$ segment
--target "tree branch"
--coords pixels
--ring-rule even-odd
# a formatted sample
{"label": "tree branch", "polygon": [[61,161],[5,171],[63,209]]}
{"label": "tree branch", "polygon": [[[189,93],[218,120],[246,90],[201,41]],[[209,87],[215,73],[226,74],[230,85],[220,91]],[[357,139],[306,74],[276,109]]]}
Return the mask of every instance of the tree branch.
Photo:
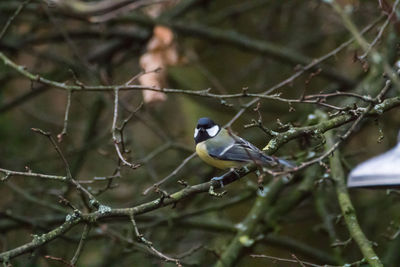
{"label": "tree branch", "polygon": [[[346,185],[345,180],[345,176],[340,160],[340,153],[336,150],[330,158],[330,165],[332,177],[336,184],[336,191],[340,207],[348,229],[352,237],[358,245],[363,255],[368,262],[372,267],[384,267],[375,253],[371,245],[371,243],[365,236],[361,229],[356,216],[355,211],[350,199]],[[325,134],[326,140],[326,149],[330,150],[334,145],[333,133],[329,132]]]}

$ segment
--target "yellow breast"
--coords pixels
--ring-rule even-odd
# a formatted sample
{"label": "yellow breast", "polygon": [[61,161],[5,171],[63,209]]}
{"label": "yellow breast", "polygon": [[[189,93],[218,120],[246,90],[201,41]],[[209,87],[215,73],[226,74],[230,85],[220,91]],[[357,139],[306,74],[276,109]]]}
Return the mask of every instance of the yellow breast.
{"label": "yellow breast", "polygon": [[232,161],[221,160],[211,157],[207,152],[207,150],[205,142],[201,142],[196,145],[196,152],[200,158],[208,164],[215,167],[220,169],[237,168],[238,168],[244,165],[240,162]]}

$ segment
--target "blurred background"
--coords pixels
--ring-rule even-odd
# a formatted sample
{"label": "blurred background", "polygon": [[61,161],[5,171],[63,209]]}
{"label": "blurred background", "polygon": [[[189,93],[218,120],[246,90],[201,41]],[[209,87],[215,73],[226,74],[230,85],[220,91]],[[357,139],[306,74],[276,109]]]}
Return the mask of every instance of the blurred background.
{"label": "blurred background", "polygon": [[[384,86],[382,66],[371,63],[356,42],[350,42],[314,69],[292,78],[314,59],[322,57],[352,38],[339,15],[324,1],[219,0],[143,1],[21,1],[1,0],[0,5],[0,26],[11,24],[0,38],[0,51],[33,74],[69,85],[117,85],[126,84],[194,91],[210,89],[212,94],[263,93],[291,77],[289,81],[270,92],[287,99],[299,99],[303,96],[340,91],[375,96]],[[115,150],[111,132],[114,112],[114,91],[75,91],[70,96],[68,123],[63,135],[65,115],[69,95],[67,91],[30,80],[4,64],[0,64],[0,168],[16,171],[30,171],[45,174],[65,175],[64,164],[47,138],[30,130],[37,127],[59,137],[59,145],[70,165],[72,176],[94,194],[99,201],[113,208],[125,208],[148,202],[160,195],[152,190],[144,191],[166,177],[170,177],[159,187],[170,194],[184,188],[176,181],[181,180],[191,185],[202,183],[221,173],[194,156],[174,174],[177,167],[194,152],[193,130],[199,117],[209,117],[223,126],[233,120],[230,129],[262,149],[272,137],[258,127],[244,127],[261,118],[264,126],[281,133],[289,129],[287,124],[298,127],[312,125],[316,108],[334,116],[337,110],[309,103],[291,103],[266,99],[249,104],[254,97],[226,98],[201,97],[181,92],[165,94],[153,91],[129,90],[119,92],[118,126],[129,117],[123,131],[124,157],[130,162],[143,164],[135,170],[122,165]],[[351,238],[342,217],[330,173],[322,166],[315,165],[300,173],[280,190],[249,242],[242,241],[244,247],[234,261],[235,266],[299,266],[299,263],[267,258],[253,258],[252,253],[293,260],[292,253],[302,260],[319,265],[339,265],[356,262],[364,258]],[[180,259],[184,266],[209,266],[217,262],[232,240],[259,194],[256,175],[251,174],[225,188],[228,193],[222,199],[198,193],[169,207],[161,208],[136,218],[140,232],[161,252]],[[0,249],[6,251],[31,241],[33,234],[45,233],[61,224],[70,210],[58,202],[60,194],[82,212],[89,212],[74,188],[63,183],[38,178],[14,176],[0,184]],[[399,191],[352,189],[350,194],[362,229],[386,266],[400,266]],[[129,242],[132,230],[129,220],[111,219],[93,224],[77,266],[175,266]],[[395,146],[400,123],[399,111],[395,108],[378,116],[366,118],[340,148],[342,161],[346,174],[357,164]],[[368,27],[365,39],[372,42],[385,22],[395,1],[388,0],[342,0],[338,2],[360,31]],[[14,266],[64,266],[63,261],[45,258],[49,255],[69,261],[73,256],[84,226],[79,225],[51,243],[11,260]],[[302,136],[281,146],[276,154],[299,164],[323,152],[323,139],[313,136]],[[398,60],[399,30],[396,12],[373,48],[391,65]],[[366,104],[347,95],[326,99],[329,104],[342,107]],[[302,196],[286,207],[287,199],[302,191]],[[312,185],[301,191],[302,181],[311,176]],[[265,193],[272,178],[265,177]],[[390,90],[386,97],[398,95],[397,90]],[[348,125],[335,129],[342,134]],[[11,20],[17,9],[20,13]]]}

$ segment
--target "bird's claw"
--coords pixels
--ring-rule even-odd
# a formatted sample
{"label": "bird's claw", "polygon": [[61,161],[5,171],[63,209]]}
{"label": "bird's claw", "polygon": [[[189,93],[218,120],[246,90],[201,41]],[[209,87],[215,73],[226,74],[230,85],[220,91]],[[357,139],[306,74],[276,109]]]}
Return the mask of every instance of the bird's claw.
{"label": "bird's claw", "polygon": [[[228,192],[224,191],[220,193],[218,193],[214,191],[214,187],[212,183],[211,184],[209,190],[209,194],[212,196],[218,197],[222,197],[223,195],[227,193]],[[223,181],[224,176],[220,176],[218,177],[214,177],[210,180],[212,181],[216,181],[219,182],[221,188],[225,187],[224,186]]]}
{"label": "bird's claw", "polygon": [[228,192],[224,191],[220,193],[215,192],[214,189],[213,185],[210,185],[209,192],[208,192],[211,196],[220,197],[221,197],[227,193]]}

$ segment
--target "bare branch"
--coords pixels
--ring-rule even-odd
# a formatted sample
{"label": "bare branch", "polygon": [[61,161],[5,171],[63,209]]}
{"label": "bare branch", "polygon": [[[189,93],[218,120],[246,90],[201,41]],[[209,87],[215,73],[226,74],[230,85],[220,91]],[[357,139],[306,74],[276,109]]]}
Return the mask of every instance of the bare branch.
{"label": "bare branch", "polygon": [[175,176],[189,161],[196,157],[196,153],[193,153],[190,155],[182,161],[180,165],[174,169],[171,173],[150,187],[149,187],[145,190],[144,190],[143,194],[146,195],[151,189],[155,189],[156,188],[170,179],[170,178]]}
{"label": "bare branch", "polygon": [[85,242],[90,231],[90,226],[87,224],[85,224],[82,234],[82,235],[75,253],[73,257],[70,262],[72,266],[76,266],[75,265],[77,262],[79,257],[82,252],[84,245]]}
{"label": "bare branch", "polygon": [[168,262],[173,262],[179,267],[181,267],[182,266],[179,261],[180,260],[176,259],[170,257],[155,249],[152,243],[146,239],[144,237],[139,231],[135,220],[134,217],[133,213],[132,212],[129,216],[131,222],[133,227],[133,231],[135,239],[144,244],[153,252],[162,259]]}
{"label": "bare branch", "polygon": [[15,18],[19,15],[26,5],[28,5],[31,0],[24,0],[26,1],[22,2],[14,13],[7,21],[5,25],[1,31],[0,34],[0,40],[2,39],[11,25]]}
{"label": "bare branch", "polygon": [[[132,169],[136,169],[140,167],[141,166],[140,164],[132,163],[128,162],[124,157],[121,152],[119,145],[124,140],[119,140],[117,136],[117,129],[118,131],[116,124],[117,124],[118,112],[118,96],[119,90],[115,88],[114,95],[114,108],[113,117],[112,130],[111,128],[112,133],[112,137],[114,144],[115,149],[119,158],[123,165],[125,165],[131,168]],[[125,124],[124,122],[123,125],[124,125],[128,122],[127,120]],[[123,127],[121,127],[121,132],[123,129]],[[122,136],[119,137],[122,139]]]}
{"label": "bare branch", "polygon": [[57,144],[57,143],[51,134],[51,133],[43,131],[43,130],[35,128],[32,128],[33,131],[41,134],[48,138],[56,151],[64,163],[67,175],[66,177],[68,182],[74,185],[80,192],[84,194],[89,198],[90,202],[93,207],[98,207],[100,204],[92,194],[75,180],[72,176],[69,164],[61,150]]}
{"label": "bare branch", "polygon": [[58,142],[61,142],[63,138],[63,136],[67,134],[68,121],[70,109],[71,105],[72,91],[68,91],[67,101],[65,113],[64,120],[64,124],[63,129],[61,133],[57,135]]}

